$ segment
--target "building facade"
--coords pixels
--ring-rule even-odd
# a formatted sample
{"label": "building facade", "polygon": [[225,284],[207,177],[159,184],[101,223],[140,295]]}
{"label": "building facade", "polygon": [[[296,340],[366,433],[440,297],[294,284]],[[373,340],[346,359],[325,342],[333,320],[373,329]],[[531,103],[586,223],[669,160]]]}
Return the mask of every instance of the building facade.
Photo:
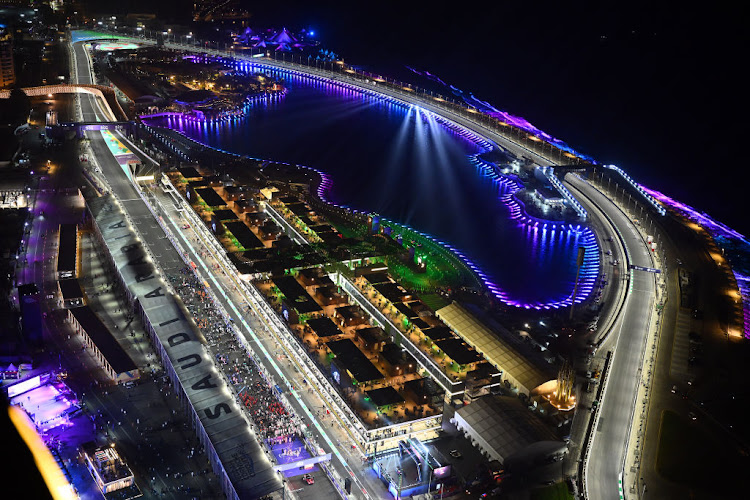
{"label": "building facade", "polygon": [[13,54],[12,37],[11,33],[0,27],[0,89],[4,89],[12,87],[16,82],[13,58]]}

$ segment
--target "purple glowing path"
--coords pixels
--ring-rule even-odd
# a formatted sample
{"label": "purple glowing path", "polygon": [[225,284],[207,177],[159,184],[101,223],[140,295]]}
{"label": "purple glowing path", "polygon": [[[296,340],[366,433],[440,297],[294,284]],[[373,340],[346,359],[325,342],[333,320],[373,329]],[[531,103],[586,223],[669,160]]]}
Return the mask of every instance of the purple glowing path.
{"label": "purple glowing path", "polygon": [[[586,249],[586,255],[579,279],[579,288],[574,302],[579,303],[587,299],[594,289],[599,276],[600,268],[598,245],[593,231],[585,226],[540,219],[528,216],[512,194],[522,187],[518,181],[504,175],[495,174],[497,182],[511,187],[512,193],[500,198],[511,210],[511,218],[521,225],[525,225],[534,231],[573,231],[583,238],[582,244]],[[446,243],[403,224],[387,221],[391,225],[403,227],[433,241],[456,255],[469,271],[475,275],[499,301],[507,305],[529,309],[546,310],[568,307],[574,300],[572,294],[568,297],[542,302],[527,303],[513,299],[498,285],[493,282],[475,263],[459,250]],[[396,99],[343,82],[307,74],[296,70],[283,70],[254,61],[249,62],[232,60],[223,58],[212,58],[239,71],[253,71],[260,67],[282,73],[287,73],[315,81],[322,81],[340,87],[349,92],[364,93],[400,106],[410,106]],[[429,116],[446,128],[477,145],[482,150],[476,155],[472,155],[469,160],[477,165],[492,169],[492,165],[478,158],[478,155],[489,151],[493,148],[490,142],[471,131],[432,112],[413,106],[418,112]],[[331,205],[367,216],[373,214],[337,204],[328,196],[332,183],[330,177],[317,169],[302,165],[292,165],[316,172],[321,180],[317,188],[317,194],[320,199]],[[238,157],[243,156],[190,139],[191,142]],[[545,139],[554,140],[550,136],[544,134]],[[256,158],[252,158],[261,161],[267,160]],[[284,162],[274,162],[288,165]]]}
{"label": "purple glowing path", "polygon": [[713,234],[717,236],[724,236],[730,238],[735,238],[745,240],[744,235],[713,219],[703,212],[699,212],[695,209],[664,194],[658,191],[644,187],[644,190],[658,200],[674,209],[678,210],[699,224],[705,227]]}
{"label": "purple glowing path", "polygon": [[[658,191],[644,187],[644,190],[656,199],[687,217],[703,227],[715,238],[717,244],[721,245],[721,238],[726,238],[730,240],[738,240],[750,249],[750,244],[743,235],[720,222],[716,221],[706,214],[697,210]],[[744,274],[734,266],[730,266],[736,281],[741,297],[743,308],[743,334],[745,338],[750,339],[750,277]]]}
{"label": "purple glowing path", "polygon": [[460,97],[469,108],[479,111],[500,121],[522,130],[549,143],[553,144],[555,147],[582,159],[596,163],[593,158],[575,150],[564,142],[537,128],[523,117],[515,116],[505,111],[498,110],[493,105],[486,101],[479,99],[471,93],[467,93],[452,85],[448,84],[438,77],[426,71],[419,71],[411,67],[407,66],[409,70],[416,74],[426,78],[440,85],[446,89],[447,93]]}

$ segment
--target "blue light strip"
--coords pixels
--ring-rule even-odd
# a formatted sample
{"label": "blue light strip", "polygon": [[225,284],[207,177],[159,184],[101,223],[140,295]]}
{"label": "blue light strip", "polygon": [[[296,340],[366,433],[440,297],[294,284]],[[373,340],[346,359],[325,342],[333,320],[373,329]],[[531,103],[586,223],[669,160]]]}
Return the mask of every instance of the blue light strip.
{"label": "blue light strip", "polygon": [[662,216],[666,216],[666,209],[650,194],[639,184],[632,179],[625,171],[614,165],[605,165],[605,167],[616,172],[641,194],[657,211]]}
{"label": "blue light strip", "polygon": [[578,214],[580,218],[584,221],[588,219],[588,213],[556,176],[552,167],[538,167],[538,168],[554,187],[570,204]]}
{"label": "blue light strip", "polygon": [[[343,88],[348,92],[368,95],[377,99],[402,107],[415,110],[428,116],[462,137],[472,142],[483,151],[469,157],[471,162],[491,170],[490,164],[479,159],[478,155],[491,150],[493,146],[490,142],[471,131],[435,113],[380,93],[343,82],[291,69],[281,68],[254,60],[239,62],[216,56],[208,56],[209,59],[234,67],[239,64],[247,71],[262,69],[294,75],[303,79],[317,81]],[[598,277],[599,269],[598,247],[595,236],[589,228],[558,221],[546,221],[528,216],[517,201],[513,199],[511,194],[500,199],[511,207],[511,218],[538,231],[568,230],[576,233],[584,239],[582,244],[586,249],[586,258],[580,274],[578,292],[575,299],[576,303],[583,302],[592,292]],[[462,252],[454,247],[429,235],[416,230],[406,225],[388,221],[391,224],[400,226],[416,233],[451,251],[481,283],[485,285],[496,298],[505,304],[528,309],[555,309],[567,307],[574,301],[572,294],[564,299],[545,302],[525,302],[514,300],[488,277],[481,269]],[[306,166],[273,161],[275,163],[303,168],[316,172],[320,177],[321,181],[317,188],[317,194],[320,199],[333,206],[364,216],[378,215],[334,203],[327,195],[332,184],[330,177],[317,169]],[[508,177],[495,174],[498,182],[504,184],[511,190],[522,188],[518,182]],[[236,157],[243,156],[190,139],[193,143],[208,147]],[[586,212],[575,199],[568,193],[576,210]],[[560,189],[567,191],[555,177]],[[244,156],[259,161],[268,161],[263,159]],[[174,151],[179,150],[167,142]]]}

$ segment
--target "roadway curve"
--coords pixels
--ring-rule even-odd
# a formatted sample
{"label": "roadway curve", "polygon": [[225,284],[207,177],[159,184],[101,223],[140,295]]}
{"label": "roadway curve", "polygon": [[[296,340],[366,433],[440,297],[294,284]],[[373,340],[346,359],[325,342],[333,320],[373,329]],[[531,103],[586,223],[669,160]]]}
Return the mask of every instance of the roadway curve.
{"label": "roadway curve", "polygon": [[[271,59],[266,57],[256,58],[228,52],[202,48],[194,45],[167,42],[162,45],[170,49],[199,53],[203,53],[245,61],[258,65],[285,71],[291,71],[329,80],[335,82],[341,82],[361,89],[368,92],[372,92],[389,97],[434,113],[476,134],[500,147],[509,151],[518,156],[526,156],[536,164],[542,166],[555,166],[555,162],[501,135],[482,124],[466,116],[462,116],[446,106],[440,105],[440,101],[427,99],[408,91],[402,91],[383,85],[379,85],[374,81],[365,82],[344,72],[334,72],[299,64]],[[108,37],[114,35],[140,44],[157,45],[157,41],[138,36],[134,36],[116,32],[100,31]],[[91,83],[86,80],[77,83]]]}
{"label": "roadway curve", "polygon": [[[629,276],[629,287],[622,312],[613,327],[614,336],[609,336],[602,345],[602,349],[614,351],[592,431],[585,468],[585,480],[586,497],[598,500],[615,500],[620,498],[618,482],[623,466],[631,430],[636,395],[640,381],[646,337],[650,323],[656,284],[654,274],[634,270]],[[627,256],[622,265],[631,265],[653,267],[652,258],[642,237],[629,218],[608,198],[592,186],[577,176],[569,174],[566,178],[566,185],[586,208],[603,214],[614,228]]]}
{"label": "roadway curve", "polygon": [[[603,394],[600,403],[586,463],[584,464],[587,481],[584,487],[589,498],[605,500],[620,498],[618,482],[623,466],[631,430],[636,394],[641,378],[641,370],[656,283],[654,275],[636,271],[631,277],[623,308],[611,329],[616,335],[607,335],[601,346],[614,352]],[[527,156],[540,166],[555,166],[554,162],[498,134],[482,125],[407,92],[400,92],[380,86],[368,87],[362,82],[351,77],[264,59],[253,62],[283,69],[290,69],[345,82],[373,92],[377,92],[435,113],[520,156]],[[578,177],[568,175],[565,185],[590,213],[593,209],[614,228],[625,255],[623,266],[631,264],[646,267],[653,267],[652,258],[641,236],[629,218],[610,199]],[[189,49],[175,44],[174,48]],[[618,312],[616,307],[611,314]]]}
{"label": "roadway curve", "polygon": [[[608,500],[619,498],[618,479],[622,470],[630,433],[636,393],[639,384],[645,343],[655,289],[655,276],[636,271],[632,276],[622,312],[613,327],[614,336],[608,336],[602,347],[614,351],[599,409],[585,468],[587,480],[586,495],[591,498]],[[253,59],[185,45],[167,43],[167,47],[180,50],[206,52],[248,60],[256,64],[299,72],[341,82],[384,95],[435,113],[520,156],[527,156],[540,166],[555,166],[554,162],[502,136],[480,124],[441,106],[409,93],[367,83],[345,75],[267,59]],[[625,263],[646,267],[653,267],[653,263],[644,241],[628,217],[608,198],[584,181],[569,174],[566,185],[586,208],[604,214],[616,231],[628,257]],[[141,43],[154,44],[152,40],[134,39]],[[88,65],[79,59],[76,66]]]}
{"label": "roadway curve", "polygon": [[[92,153],[111,191],[120,201],[122,208],[128,213],[142,240],[165,275],[178,274],[185,266],[177,250],[157,222],[146,204],[113,156],[104,140],[97,131],[86,132]],[[334,459],[330,462],[343,489],[343,478],[351,476],[354,484],[354,493],[348,498],[364,498],[368,500],[386,495],[384,485],[369,473],[369,467],[362,463],[360,451],[352,449],[346,438],[345,428],[323,427],[320,423],[324,417],[327,425],[332,418],[323,416],[318,421],[303,409],[302,401],[308,409],[321,405],[314,396],[308,396],[305,391],[298,391],[301,396],[287,398],[295,412],[306,424],[310,432],[325,451],[333,453]],[[254,338],[257,332],[263,332],[265,325],[260,317],[245,313],[246,303],[231,291],[232,285],[225,276],[203,269],[208,284],[219,304],[237,320],[235,327],[250,342],[258,342]],[[302,377],[291,366],[276,363],[257,346],[256,354],[269,373],[273,375],[285,392],[291,393],[292,384],[298,384]],[[76,71],[79,82],[88,83],[92,80],[90,60],[83,42],[73,44]],[[80,115],[87,121],[108,121],[96,99],[87,94],[81,94]],[[315,487],[306,487],[304,492],[297,492],[298,498],[337,498],[338,494],[332,485],[325,480],[315,482]],[[180,217],[172,212],[165,217],[173,227],[174,233],[181,232],[186,243],[185,248],[193,262],[200,263],[204,261],[200,245],[188,242],[184,230],[179,229],[174,220]],[[266,352],[270,354],[280,347],[270,336],[263,336],[261,341]],[[117,133],[119,139],[137,153],[145,163],[151,161],[123,135]]]}

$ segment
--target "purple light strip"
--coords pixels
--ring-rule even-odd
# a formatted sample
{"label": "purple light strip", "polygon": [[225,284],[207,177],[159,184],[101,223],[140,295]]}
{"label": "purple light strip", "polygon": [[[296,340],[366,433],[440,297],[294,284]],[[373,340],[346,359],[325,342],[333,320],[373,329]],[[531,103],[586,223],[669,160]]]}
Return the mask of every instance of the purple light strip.
{"label": "purple light strip", "polygon": [[750,339],[750,277],[742,274],[733,268],[733,273],[735,277],[741,297],[743,305],[743,334],[746,339]]}
{"label": "purple light strip", "polygon": [[142,119],[167,118],[175,118],[181,120],[185,120],[199,122],[208,122],[213,123],[233,121],[244,117],[247,113],[252,104],[260,100],[265,101],[282,97],[286,94],[286,90],[271,94],[267,93],[259,94],[246,98],[244,104],[231,111],[224,111],[218,116],[205,116],[205,114],[195,115],[188,112],[180,112],[168,111],[156,113],[138,115]]}
{"label": "purple light strip", "polygon": [[673,199],[658,191],[643,186],[643,189],[649,194],[658,200],[681,212],[689,218],[710,230],[713,234],[747,241],[743,235],[722,223],[716,221],[703,212],[699,212],[690,206]]}
{"label": "purple light strip", "polygon": [[[724,237],[730,239],[738,239],[749,245],[749,243],[742,234],[715,220],[703,212],[699,212],[688,205],[678,201],[658,191],[647,188],[644,185],[643,189],[652,196],[663,203],[669,206],[708,230],[713,237]],[[741,273],[732,266],[730,266],[735,277],[736,282],[742,298],[743,320],[743,333],[745,338],[750,339],[750,277]],[[719,246],[721,241],[715,239]]]}
{"label": "purple light strip", "polygon": [[534,126],[528,120],[497,109],[488,102],[479,99],[471,93],[466,94],[465,92],[452,85],[448,84],[438,77],[426,71],[420,71],[414,68],[407,66],[409,70],[416,74],[424,77],[443,86],[447,90],[449,95],[452,94],[459,96],[464,102],[468,108],[474,110],[525,131],[541,139],[554,145],[554,146],[575,156],[594,162],[593,158],[576,151],[561,140],[555,138]]}
{"label": "purple light strip", "polygon": [[[568,230],[583,236],[583,246],[587,249],[579,280],[579,287],[575,302],[580,304],[592,293],[599,275],[598,245],[594,234],[589,228],[558,221],[547,221],[528,216],[512,194],[523,188],[519,182],[509,177],[495,173],[492,164],[480,159],[478,155],[490,151],[492,147],[491,143],[472,132],[434,113],[360,87],[290,69],[281,69],[251,61],[245,64],[246,71],[256,67],[266,68],[281,73],[289,73],[305,79],[318,81],[344,88],[349,92],[369,95],[400,106],[415,108],[419,111],[429,115],[437,122],[475,144],[483,151],[470,156],[470,161],[486,171],[490,171],[497,182],[505,185],[513,192],[500,198],[511,209],[511,219],[536,230]],[[514,300],[488,277],[480,268],[458,249],[427,234],[416,230],[406,225],[388,221],[389,223],[420,235],[449,250],[487,287],[496,298],[505,304],[528,309],[546,310],[567,307],[573,302],[572,294],[564,299],[545,302],[536,302],[530,303]],[[281,162],[273,162],[307,169],[317,173],[321,180],[316,191],[319,198],[330,205],[365,216],[374,215],[368,212],[337,204],[328,198],[332,182],[331,178],[326,174],[312,167]],[[190,139],[193,142],[238,157],[243,156]],[[230,66],[235,62],[220,58],[214,59]],[[245,156],[260,161],[267,161],[262,159]]]}

